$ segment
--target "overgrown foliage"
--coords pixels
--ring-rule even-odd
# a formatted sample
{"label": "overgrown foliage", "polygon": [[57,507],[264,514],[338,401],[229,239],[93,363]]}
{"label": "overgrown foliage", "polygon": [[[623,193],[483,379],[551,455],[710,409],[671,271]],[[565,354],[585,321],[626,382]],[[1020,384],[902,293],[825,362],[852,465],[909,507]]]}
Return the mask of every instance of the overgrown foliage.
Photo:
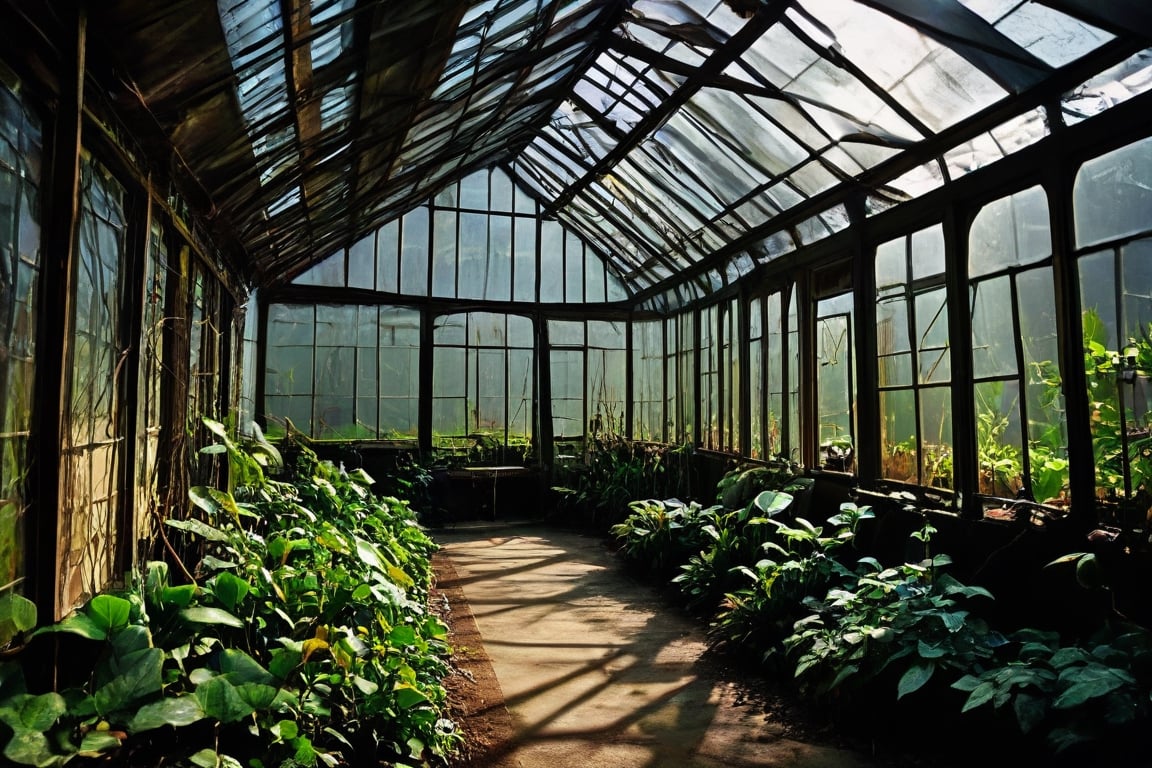
{"label": "overgrown foliage", "polygon": [[122,591],[97,595],[60,623],[37,630],[31,644],[57,641],[86,663],[68,665],[73,674],[49,692],[30,693],[18,661],[0,665],[0,718],[9,732],[2,740],[4,758],[17,765],[52,766],[65,764],[280,767],[357,765],[426,766],[439,763],[460,744],[454,724],[445,717],[446,627],[426,609],[434,544],[416,524],[405,500],[374,497],[364,472],[344,472],[304,451],[290,480],[274,480],[265,473],[278,457],[267,443],[246,450],[232,441],[219,423],[204,420],[219,442],[208,451],[228,454],[232,490],[197,487],[190,492],[196,515],[166,524],[205,542],[203,557],[177,582],[165,562],[148,562]]}
{"label": "overgrown foliage", "polygon": [[[782,493],[767,492],[784,507],[771,513],[759,500],[740,510],[680,502],[646,500],[632,503],[633,514],[613,529],[626,559],[643,563],[651,576],[663,579],[679,560],[680,574],[673,579],[690,605],[701,608],[735,576],[740,584],[725,591],[722,604],[709,615],[710,633],[717,643],[795,680],[796,691],[845,713],[865,707],[872,717],[899,723],[902,702],[960,701],[953,710],[930,708],[930,721],[944,733],[970,711],[1009,709],[1015,714],[1020,736],[1046,745],[1053,756],[1138,742],[1152,715],[1152,632],[1114,612],[1114,621],[1082,640],[1030,628],[1003,635],[981,614],[995,597],[983,587],[964,584],[948,572],[951,556],[931,550],[935,528],[927,521],[912,534],[921,557],[907,562],[885,564],[855,548],[859,525],[875,516],[869,507],[847,503],[821,527],[791,513]],[[1075,553],[1055,560],[1049,567],[1074,567],[1081,587],[1099,590],[1108,588],[1100,564],[1091,553]],[[731,474],[726,487],[731,489],[740,475]]]}

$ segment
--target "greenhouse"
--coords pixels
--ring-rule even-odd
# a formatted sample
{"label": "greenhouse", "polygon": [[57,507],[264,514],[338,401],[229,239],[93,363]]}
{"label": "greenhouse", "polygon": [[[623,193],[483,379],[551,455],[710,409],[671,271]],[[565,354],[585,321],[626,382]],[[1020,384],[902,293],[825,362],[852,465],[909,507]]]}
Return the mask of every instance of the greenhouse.
{"label": "greenhouse", "polygon": [[1142,0],[119,0],[0,0],[0,612],[0,750],[10,765],[270,766],[463,766],[470,735],[445,680],[460,676],[446,573],[466,569],[467,528],[578,532],[613,550],[611,565],[669,598],[742,673],[770,676],[840,715],[873,707],[1009,737],[1037,764],[1152,765],[1146,735],[1152,714],[1152,488],[1152,5]]}

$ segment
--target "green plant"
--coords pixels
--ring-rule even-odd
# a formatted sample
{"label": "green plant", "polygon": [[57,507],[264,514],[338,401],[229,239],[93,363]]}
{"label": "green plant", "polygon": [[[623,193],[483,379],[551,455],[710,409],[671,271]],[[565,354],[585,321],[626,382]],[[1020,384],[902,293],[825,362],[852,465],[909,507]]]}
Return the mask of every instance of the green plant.
{"label": "green plant", "polygon": [[793,504],[793,497],[787,493],[766,490],[761,492],[745,507],[738,510],[726,510],[714,507],[711,521],[701,526],[700,531],[706,538],[705,546],[698,552],[691,555],[687,563],[680,565],[681,572],[672,579],[687,599],[688,608],[695,610],[715,608],[724,594],[738,586],[738,567],[752,565],[765,541],[765,526],[774,517],[781,514]]}
{"label": "green plant", "polygon": [[[1110,741],[1126,730],[1147,722],[1150,714],[1149,693],[1152,688],[1152,635],[1143,628],[1122,624],[1105,626],[1083,646],[1063,646],[1057,633],[1027,628],[1010,635],[1010,653],[1002,653],[999,663],[960,678],[951,687],[968,693],[962,712],[990,706],[995,710],[1010,708],[1023,734],[1041,733],[1057,754],[1077,744]],[[1133,732],[1136,742],[1143,742],[1143,734]]]}
{"label": "green plant", "polygon": [[[18,764],[50,766],[88,757],[130,765],[151,764],[162,756],[168,765],[319,765],[366,764],[418,766],[456,750],[461,740],[446,712],[447,628],[426,609],[433,544],[416,524],[405,501],[372,496],[370,478],[362,472],[345,473],[304,448],[291,481],[269,480],[255,454],[234,443],[219,423],[204,420],[219,442],[209,451],[228,453],[234,492],[200,486],[189,491],[198,517],[166,521],[170,529],[202,542],[202,554],[184,583],[173,584],[167,563],[148,563],[123,592],[98,595],[62,622],[38,630],[34,637],[70,637],[96,664],[51,693],[29,694],[18,668],[6,667],[0,675],[0,718],[12,732],[4,746],[5,756]],[[182,733],[173,746],[171,729]]]}
{"label": "green plant", "polygon": [[[794,633],[783,641],[795,663],[795,675],[802,689],[814,694],[859,689],[889,668],[899,671],[897,700],[923,687],[940,669],[963,673],[991,658],[995,649],[1006,640],[964,606],[974,597],[993,597],[985,588],[963,585],[940,569],[952,561],[947,555],[938,555],[887,569],[870,556],[859,560],[854,578],[829,590],[824,599],[808,598],[803,602],[815,612],[796,622]],[[934,531],[928,524],[914,535],[926,542]]]}
{"label": "green plant", "polygon": [[804,614],[804,598],[823,593],[828,587],[847,576],[851,571],[840,561],[840,553],[852,544],[859,522],[874,517],[870,507],[846,503],[841,505],[839,513],[828,520],[833,529],[830,535],[801,517],[790,523],[769,518],[765,527],[769,537],[761,546],[762,554],[769,555],[750,566],[736,566],[733,574],[743,579],[744,587],[727,592],[709,631],[716,642],[740,649],[755,649],[764,664],[779,660],[783,649],[782,640],[791,633],[794,622]]}
{"label": "green plant", "polygon": [[642,567],[648,576],[659,581],[669,578],[680,564],[706,544],[705,527],[718,521],[724,510],[720,505],[705,508],[695,501],[686,503],[675,499],[647,499],[628,502],[631,513],[621,522],[611,527],[610,532],[619,542],[621,552],[627,560]]}

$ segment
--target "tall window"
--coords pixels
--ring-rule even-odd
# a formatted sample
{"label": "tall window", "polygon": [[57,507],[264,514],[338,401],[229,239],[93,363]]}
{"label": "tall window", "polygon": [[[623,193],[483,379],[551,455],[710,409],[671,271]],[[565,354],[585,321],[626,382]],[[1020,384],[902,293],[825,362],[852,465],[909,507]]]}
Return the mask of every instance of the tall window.
{"label": "tall window", "polygon": [[[212,441],[202,422],[202,416],[221,419],[222,347],[225,330],[222,317],[221,288],[213,275],[194,258],[191,263],[192,277],[190,303],[188,308],[189,346],[189,372],[186,416],[195,436],[194,445],[205,445]],[[198,484],[212,482],[212,474],[217,463],[216,456],[193,451],[188,455],[191,462],[191,481]]]}
{"label": "tall window", "polygon": [[1085,380],[1092,410],[1092,438],[1098,496],[1118,504],[1126,519],[1116,521],[1124,525],[1143,528],[1152,490],[1152,388],[1148,383],[1152,372],[1152,218],[1152,139],[1144,139],[1085,163],[1076,176],[1073,197],[1085,350]]}
{"label": "tall window", "polygon": [[881,477],[895,481],[944,488],[953,488],[950,371],[947,300],[944,283],[945,263],[942,226],[937,225],[880,245],[876,252],[875,265],[877,300],[876,307],[879,407],[880,413]]}
{"label": "tall window", "polygon": [[818,415],[817,434],[821,465],[830,470],[852,472],[855,468],[855,378],[853,337],[853,297],[849,292],[820,299],[817,303],[815,344],[817,357],[816,390]]}
{"label": "tall window", "polygon": [[633,340],[632,360],[633,384],[633,437],[638,440],[661,441],[665,439],[664,424],[664,320],[648,320],[635,322],[632,326]]}
{"label": "tall window", "polygon": [[0,582],[18,588],[25,571],[24,548],[25,516],[29,501],[24,483],[29,465],[27,450],[34,396],[35,346],[40,259],[39,176],[41,165],[41,131],[39,123],[9,88],[0,84],[0,350],[0,395],[5,399],[0,414]]}
{"label": "tall window", "polygon": [[105,586],[117,573],[117,556],[121,547],[117,524],[125,447],[122,408],[129,404],[118,387],[123,383],[122,356],[127,353],[122,324],[125,288],[126,225],[123,188],[100,164],[86,155],[81,163],[80,218],[77,234],[75,269],[70,278],[74,301],[68,327],[65,370],[66,423],[62,435],[61,497],[64,538],[60,546],[58,610],[65,610]]}
{"label": "tall window", "polygon": [[719,306],[720,318],[720,359],[722,376],[721,381],[721,431],[720,448],[732,452],[739,452],[741,448],[741,438],[740,429],[742,416],[740,406],[741,357],[739,300],[735,298]]}
{"label": "tall window", "polygon": [[164,359],[164,333],[168,317],[166,301],[168,283],[169,255],[164,228],[160,222],[154,220],[150,235],[145,277],[139,362],[140,366],[137,399],[137,434],[135,530],[139,538],[152,527],[150,511],[156,507],[159,490],[158,472],[162,421],[161,399]]}
{"label": "tall window", "polygon": [[765,399],[764,375],[763,310],[765,302],[758,296],[749,301],[749,351],[748,362],[750,399],[749,397],[750,458],[763,459],[768,455],[765,413]]}
{"label": "tall window", "polygon": [[973,390],[980,493],[997,497],[1015,497],[1024,490],[1039,502],[1059,497],[1067,482],[1067,439],[1057,360],[1058,346],[1053,279],[1048,201],[1042,187],[1032,187],[986,205],[975,217],[968,236],[968,264],[971,298]]}
{"label": "tall window", "polygon": [[592,431],[616,435],[626,435],[625,412],[626,378],[627,372],[627,339],[624,323],[589,320],[586,329],[586,345],[588,361],[588,411]]}
{"label": "tall window", "polygon": [[527,446],[533,435],[533,404],[535,388],[533,327],[530,319],[523,316],[478,312],[439,316],[434,322],[433,419],[433,442],[438,446],[456,446],[460,439],[505,445]]}
{"label": "tall window", "polygon": [[700,438],[702,447],[719,451],[722,447],[722,417],[720,411],[721,387],[721,360],[722,346],[720,342],[719,309],[718,305],[711,305],[699,311],[699,363],[700,367],[699,376],[700,387],[699,412],[701,433]]}
{"label": "tall window", "polygon": [[766,433],[766,457],[785,456],[790,459],[798,459],[799,439],[799,356],[796,290],[770,292],[765,299],[766,350],[763,354],[765,379],[767,390],[767,411],[764,418]]}
{"label": "tall window", "polygon": [[689,443],[696,441],[696,423],[703,411],[696,399],[696,312],[681,312],[669,326],[675,324],[676,332],[675,346],[669,336],[668,350],[670,354],[675,349],[675,363],[676,379],[674,388],[669,388],[669,396],[675,391],[675,403],[672,403],[676,418],[676,442]]}

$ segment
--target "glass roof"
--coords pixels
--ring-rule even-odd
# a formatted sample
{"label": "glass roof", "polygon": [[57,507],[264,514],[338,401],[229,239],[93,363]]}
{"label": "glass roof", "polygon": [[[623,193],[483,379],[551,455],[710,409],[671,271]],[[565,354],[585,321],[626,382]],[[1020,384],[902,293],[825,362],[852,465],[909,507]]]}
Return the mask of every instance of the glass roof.
{"label": "glass roof", "polygon": [[865,189],[869,215],[889,209],[1045,138],[1055,122],[1076,123],[1152,88],[1152,11],[1145,0],[639,0],[501,0],[391,3],[380,0],[217,0],[210,12],[188,2],[162,10],[143,0],[113,0],[92,8],[93,22],[112,51],[118,51],[149,121],[160,126],[206,197],[216,225],[232,234],[258,285],[277,285],[415,207],[476,169],[498,165],[567,228],[580,234],[637,299],[653,309],[667,309],[723,288],[764,263],[849,225],[845,199]]}

